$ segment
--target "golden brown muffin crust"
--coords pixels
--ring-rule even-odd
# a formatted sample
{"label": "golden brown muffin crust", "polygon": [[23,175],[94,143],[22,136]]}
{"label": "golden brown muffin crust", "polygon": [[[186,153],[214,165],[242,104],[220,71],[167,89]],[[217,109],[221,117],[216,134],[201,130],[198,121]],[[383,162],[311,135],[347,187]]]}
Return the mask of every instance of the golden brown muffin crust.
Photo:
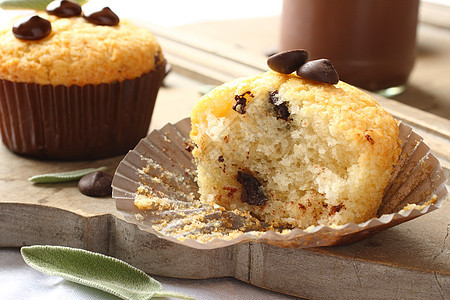
{"label": "golden brown muffin crust", "polygon": [[89,23],[81,17],[61,18],[41,13],[40,16],[50,21],[52,28],[50,35],[43,39],[35,41],[26,41],[18,39],[13,35],[11,28],[15,20],[0,30],[0,79],[20,82],[59,85],[79,85],[109,83],[138,77],[154,68],[156,53],[162,57],[160,46],[152,33],[145,29],[137,27],[125,20],[121,20],[117,26],[100,26]]}

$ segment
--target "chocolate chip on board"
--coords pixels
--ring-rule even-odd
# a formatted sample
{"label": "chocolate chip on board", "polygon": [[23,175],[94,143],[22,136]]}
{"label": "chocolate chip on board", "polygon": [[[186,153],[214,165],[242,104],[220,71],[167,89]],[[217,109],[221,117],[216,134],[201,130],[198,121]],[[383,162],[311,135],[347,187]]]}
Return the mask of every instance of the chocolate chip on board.
{"label": "chocolate chip on board", "polygon": [[307,79],[329,84],[335,84],[339,82],[339,76],[337,72],[331,62],[327,59],[317,59],[319,60],[314,60],[307,62],[298,68],[297,75]]}
{"label": "chocolate chip on board", "polygon": [[19,39],[26,40],[37,40],[42,39],[49,35],[51,31],[51,23],[47,20],[42,18],[37,15],[29,16],[20,19],[13,25],[12,31],[15,37]]}
{"label": "chocolate chip on board", "polygon": [[242,185],[241,200],[243,202],[253,205],[261,206],[265,204],[268,200],[262,189],[262,184],[252,175],[248,173],[244,172],[238,171],[237,180]]}
{"label": "chocolate chip on board", "polygon": [[309,55],[307,51],[302,49],[298,49],[296,50],[291,50],[278,53],[269,57],[267,61],[267,66],[274,71],[284,74],[289,74],[295,71],[302,65],[307,61]]}
{"label": "chocolate chip on board", "polygon": [[80,5],[79,4],[72,1],[64,0],[57,0],[49,3],[46,8],[46,12],[51,15],[54,15],[58,17],[65,18],[77,16],[81,15],[82,9]]}
{"label": "chocolate chip on board", "polygon": [[83,13],[83,17],[89,22],[98,25],[109,26],[113,26],[117,25],[120,21],[119,17],[108,7],[104,7],[103,9],[95,11],[84,11]]}
{"label": "chocolate chip on board", "polygon": [[113,176],[109,174],[102,171],[98,171],[91,173],[82,177],[78,183],[78,187],[80,192],[85,195],[93,197],[103,197],[111,195],[112,191],[111,183],[112,183]]}

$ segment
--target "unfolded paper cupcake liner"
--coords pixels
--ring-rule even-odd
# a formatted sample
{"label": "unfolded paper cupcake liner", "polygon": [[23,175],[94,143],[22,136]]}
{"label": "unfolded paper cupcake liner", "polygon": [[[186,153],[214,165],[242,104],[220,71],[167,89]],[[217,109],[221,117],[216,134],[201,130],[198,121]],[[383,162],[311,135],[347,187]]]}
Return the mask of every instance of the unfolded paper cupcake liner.
{"label": "unfolded paper cupcake liner", "polygon": [[190,119],[186,118],[175,124],[168,124],[159,130],[154,130],[127,154],[117,168],[113,181],[113,196],[116,200],[116,206],[128,222],[136,225],[141,229],[173,242],[199,249],[213,249],[246,242],[261,242],[286,247],[310,247],[338,245],[352,243],[366,238],[372,235],[440,208],[449,194],[445,186],[446,178],[440,165],[420,136],[404,123],[399,124],[400,133],[403,149],[383,198],[377,217],[360,224],[351,223],[333,226],[313,226],[306,229],[274,229],[245,212],[228,211],[221,207],[200,202],[198,188],[195,178],[196,165],[190,152]]}
{"label": "unfolded paper cupcake liner", "polygon": [[6,147],[16,153],[27,156],[44,159],[95,159],[109,157],[125,153],[147,135],[157,94],[165,74],[165,61],[161,61],[154,69],[134,79],[128,79],[120,82],[104,83],[96,85],[89,84],[82,86],[46,85],[0,80],[0,129],[2,140]]}

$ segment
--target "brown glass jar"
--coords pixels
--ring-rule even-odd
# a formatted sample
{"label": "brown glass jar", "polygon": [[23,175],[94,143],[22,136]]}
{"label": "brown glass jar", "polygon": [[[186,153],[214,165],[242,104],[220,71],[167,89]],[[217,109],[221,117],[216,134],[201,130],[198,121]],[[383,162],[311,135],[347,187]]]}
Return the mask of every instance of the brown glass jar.
{"label": "brown glass jar", "polygon": [[375,91],[397,88],[404,86],[413,68],[416,55],[416,31],[418,15],[419,0],[284,0],[281,22],[281,30],[280,51],[295,49],[307,49],[310,53],[310,59],[327,58],[332,61],[342,80],[354,85],[370,90]]}

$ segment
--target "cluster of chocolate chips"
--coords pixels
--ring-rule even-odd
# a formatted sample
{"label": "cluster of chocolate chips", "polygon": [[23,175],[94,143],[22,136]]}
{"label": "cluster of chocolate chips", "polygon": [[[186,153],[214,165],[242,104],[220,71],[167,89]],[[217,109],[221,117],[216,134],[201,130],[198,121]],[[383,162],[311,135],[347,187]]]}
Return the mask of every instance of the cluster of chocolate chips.
{"label": "cluster of chocolate chips", "polygon": [[[118,17],[110,8],[106,7],[100,10],[82,11],[80,4],[66,0],[58,0],[56,1],[52,1],[46,8],[46,12],[50,15],[54,15],[63,18],[76,17],[82,15],[89,22],[97,25],[110,26],[116,26],[120,21]],[[12,31],[16,38],[24,40],[38,40],[44,38],[50,34],[51,30],[51,23],[47,20],[36,15],[32,15],[21,19],[14,24]]]}
{"label": "cluster of chocolate chips", "polygon": [[281,52],[268,58],[267,63],[272,70],[283,74],[289,74],[296,71],[297,75],[307,79],[329,84],[336,84],[339,80],[339,76],[331,62],[327,59],[322,59],[307,61],[309,54],[306,50],[288,50],[290,51]]}

